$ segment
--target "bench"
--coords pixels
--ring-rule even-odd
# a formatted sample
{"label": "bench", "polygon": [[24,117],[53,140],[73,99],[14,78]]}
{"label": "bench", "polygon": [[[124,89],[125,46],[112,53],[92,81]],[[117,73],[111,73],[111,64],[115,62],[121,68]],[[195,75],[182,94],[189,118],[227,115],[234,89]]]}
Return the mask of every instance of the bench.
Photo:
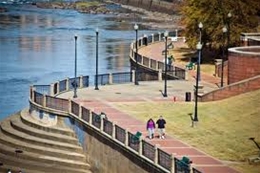
{"label": "bench", "polygon": [[182,159],[177,162],[177,170],[183,172],[189,172],[190,170],[190,165],[192,162],[188,157],[184,156],[183,155]]}
{"label": "bench", "polygon": [[131,143],[136,144],[138,144],[140,141],[140,137],[141,139],[142,133],[138,131],[137,130],[136,134],[131,137]]}
{"label": "bench", "polygon": [[195,69],[195,64],[193,62],[189,62],[186,66],[187,69],[190,70]]}
{"label": "bench", "polygon": [[172,42],[168,45],[167,46],[168,49],[173,49],[174,47],[173,43]]}

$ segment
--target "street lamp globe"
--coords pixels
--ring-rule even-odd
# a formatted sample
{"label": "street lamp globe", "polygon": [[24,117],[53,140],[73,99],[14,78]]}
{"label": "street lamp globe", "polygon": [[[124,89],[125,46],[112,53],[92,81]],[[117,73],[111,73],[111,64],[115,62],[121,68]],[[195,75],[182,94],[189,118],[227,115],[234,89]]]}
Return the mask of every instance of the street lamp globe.
{"label": "street lamp globe", "polygon": [[136,23],[134,26],[135,31],[136,30],[140,29],[139,28],[139,27]]}
{"label": "street lamp globe", "polygon": [[232,13],[230,11],[227,16],[229,17],[227,18],[231,18],[232,17]]}
{"label": "street lamp globe", "polygon": [[198,26],[201,30],[203,27],[203,25],[201,21]]}
{"label": "street lamp globe", "polygon": [[168,37],[169,33],[167,30],[164,32],[164,36],[167,37]]}
{"label": "street lamp globe", "polygon": [[227,27],[225,25],[222,29],[222,32],[225,33],[227,32]]}
{"label": "street lamp globe", "polygon": [[99,29],[97,27],[95,31],[96,31],[97,34],[99,31]]}
{"label": "street lamp globe", "polygon": [[197,50],[201,50],[202,49],[202,45],[199,41],[198,44],[196,46]]}

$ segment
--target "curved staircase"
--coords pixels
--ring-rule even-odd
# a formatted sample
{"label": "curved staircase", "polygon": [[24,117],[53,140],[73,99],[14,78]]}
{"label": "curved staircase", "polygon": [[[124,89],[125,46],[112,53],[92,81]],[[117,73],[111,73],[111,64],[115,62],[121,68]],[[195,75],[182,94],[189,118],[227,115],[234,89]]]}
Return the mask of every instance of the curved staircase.
{"label": "curved staircase", "polygon": [[63,122],[62,118],[58,118],[55,125],[50,125],[41,123],[30,114],[27,109],[22,111],[7,118],[0,123],[0,172],[6,172],[10,168],[13,172],[17,172],[20,170],[26,173],[91,173],[90,169],[90,165],[86,162],[86,158],[75,134],[73,130],[66,126]]}

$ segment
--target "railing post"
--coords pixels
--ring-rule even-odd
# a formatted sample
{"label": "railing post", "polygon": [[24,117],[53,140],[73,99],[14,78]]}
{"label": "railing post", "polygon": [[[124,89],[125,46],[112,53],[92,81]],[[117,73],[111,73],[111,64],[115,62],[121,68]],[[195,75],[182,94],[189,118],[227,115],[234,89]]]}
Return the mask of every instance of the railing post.
{"label": "railing post", "polygon": [[116,123],[114,121],[112,124],[112,138],[115,139],[116,135],[116,128],[115,130],[116,126],[115,128]]}
{"label": "railing post", "polygon": [[139,155],[142,155],[143,147],[143,140],[142,142],[143,137],[141,136],[139,140]]}
{"label": "railing post", "polygon": [[92,125],[92,118],[94,110],[90,110],[89,119],[89,124]]}
{"label": "railing post", "polygon": [[82,116],[82,106],[83,105],[79,104],[79,117],[81,120]]}
{"label": "railing post", "polygon": [[175,156],[174,158],[174,153],[172,153],[171,156],[171,172],[174,173],[175,171],[175,158],[174,160]]}
{"label": "railing post", "polygon": [[45,109],[46,105],[46,98],[47,98],[45,94],[43,96],[43,105],[42,105]]}
{"label": "railing post", "polygon": [[55,94],[59,94],[60,92],[60,81],[58,81],[57,84],[57,93]]}
{"label": "railing post", "polygon": [[104,124],[104,120],[101,116],[100,118],[100,131],[103,132],[104,126],[103,128]]}
{"label": "railing post", "polygon": [[155,150],[155,156],[154,161],[155,165],[158,165],[158,148],[161,146],[159,144],[155,144],[154,148]]}
{"label": "railing post", "polygon": [[132,70],[132,82],[135,82],[135,70]]}
{"label": "railing post", "polygon": [[162,33],[158,32],[159,36],[159,43],[161,40],[161,34]]}
{"label": "railing post", "polygon": [[66,81],[66,91],[69,91],[69,86],[70,86],[69,82],[69,78],[67,78]]}
{"label": "railing post", "polygon": [[83,88],[83,76],[80,76],[79,79],[79,88]]}
{"label": "railing post", "polygon": [[158,80],[161,81],[162,81],[162,70],[160,68],[158,71]]}
{"label": "railing post", "polygon": [[152,59],[149,58],[148,65],[148,67],[152,69],[151,64]]}
{"label": "railing post", "polygon": [[152,34],[151,33],[152,39],[151,43],[154,43],[154,34]]}
{"label": "railing post", "polygon": [[32,101],[33,103],[34,101],[35,96],[34,93],[34,87],[32,86],[30,86],[30,97]]}
{"label": "railing post", "polygon": [[69,103],[69,107],[68,110],[69,108],[68,113],[71,114],[72,112],[72,100],[70,99],[68,99]]}
{"label": "railing post", "polygon": [[113,77],[112,73],[109,73],[109,84],[113,84]]}
{"label": "railing post", "polygon": [[128,139],[128,131],[130,130],[126,129],[125,130],[125,146],[128,147],[129,140]]}
{"label": "railing post", "polygon": [[142,55],[140,56],[141,58],[141,64],[144,65],[143,60],[144,59]]}
{"label": "railing post", "polygon": [[50,96],[54,96],[54,83],[51,83],[50,86]]}
{"label": "railing post", "polygon": [[185,80],[186,80],[190,79],[188,77],[188,71],[189,70],[185,69]]}

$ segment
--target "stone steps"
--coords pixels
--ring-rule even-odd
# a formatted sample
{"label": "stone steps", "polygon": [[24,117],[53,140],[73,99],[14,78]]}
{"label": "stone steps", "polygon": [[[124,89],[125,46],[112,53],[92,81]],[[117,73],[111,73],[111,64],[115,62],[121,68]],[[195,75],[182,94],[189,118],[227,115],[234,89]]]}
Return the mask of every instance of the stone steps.
{"label": "stone steps", "polygon": [[36,157],[39,163],[43,163],[57,165],[64,167],[68,166],[69,167],[74,167],[84,169],[89,169],[89,165],[81,161],[76,161],[68,159],[64,159],[58,158],[54,156],[49,156],[36,153],[28,152],[29,151],[24,151],[21,153],[16,153],[14,148],[1,144],[0,145],[0,153],[1,153],[7,156],[10,156],[18,158],[22,160],[30,161],[34,161]]}
{"label": "stone steps", "polygon": [[7,167],[12,170],[17,170],[18,167],[20,171],[21,170],[27,170],[27,172],[35,173],[37,171],[48,173],[90,173],[92,172],[86,169],[77,168],[76,166],[74,167],[62,166],[58,164],[53,164],[41,162],[39,162],[36,158],[35,161],[27,160],[22,160],[24,159],[20,156],[23,154],[21,154],[16,157],[4,154],[0,152],[0,159],[3,160],[5,167]]}
{"label": "stone steps", "polygon": [[4,164],[0,167],[0,172],[7,172],[8,168],[15,172],[21,170],[27,173],[44,173],[48,172],[63,173],[91,173],[90,166],[86,161],[86,157],[74,131],[67,126],[66,126],[64,117],[59,117],[59,120],[46,125],[42,124],[36,120],[29,114],[28,110],[24,110],[14,115],[10,116],[0,123],[0,162]]}
{"label": "stone steps", "polygon": [[47,147],[51,147],[53,148],[67,150],[75,152],[79,152],[83,149],[80,146],[71,144],[54,141],[45,138],[41,138],[29,135],[29,134],[19,131],[15,129],[11,126],[10,121],[5,121],[1,123],[1,132],[5,134],[13,137],[22,141],[27,142],[34,145],[38,145]]}
{"label": "stone steps", "polygon": [[18,131],[25,133],[29,135],[41,138],[47,138],[54,141],[60,142],[71,143],[69,144],[79,145],[78,141],[76,137],[69,136],[57,133],[51,133],[41,130],[34,128],[24,124],[18,116],[11,119],[11,123],[12,127]]}
{"label": "stone steps", "polygon": [[38,153],[43,155],[54,156],[67,159],[71,159],[81,161],[85,161],[86,159],[86,157],[81,153],[74,152],[57,149],[50,148],[42,146],[36,145],[28,145],[28,143],[16,139],[2,133],[1,134],[1,129],[0,132],[0,144],[3,144],[9,146],[13,148],[22,149],[20,150],[31,152]]}
{"label": "stone steps", "polygon": [[28,126],[47,132],[50,132],[56,134],[61,134],[69,136],[76,137],[76,136],[73,130],[67,127],[56,126],[49,126],[38,123],[36,119],[28,113],[28,109],[25,109],[20,112],[20,117],[23,123]]}
{"label": "stone steps", "polygon": [[86,161],[86,158],[82,152],[78,153],[79,152],[74,152],[63,150],[47,147],[35,145],[28,145],[28,143],[21,141],[1,133],[1,129],[0,132],[0,144],[6,145],[16,149],[19,149],[23,151],[32,152],[44,155],[50,156],[54,156],[67,159],[71,159],[81,161]]}
{"label": "stone steps", "polygon": [[[12,172],[17,173],[21,170],[20,167],[11,165],[6,163],[7,164],[2,165],[0,168],[0,172],[3,173],[7,173],[8,169],[11,169]],[[22,171],[26,173],[47,173],[44,171],[40,171],[36,170],[28,169],[23,168]]]}

